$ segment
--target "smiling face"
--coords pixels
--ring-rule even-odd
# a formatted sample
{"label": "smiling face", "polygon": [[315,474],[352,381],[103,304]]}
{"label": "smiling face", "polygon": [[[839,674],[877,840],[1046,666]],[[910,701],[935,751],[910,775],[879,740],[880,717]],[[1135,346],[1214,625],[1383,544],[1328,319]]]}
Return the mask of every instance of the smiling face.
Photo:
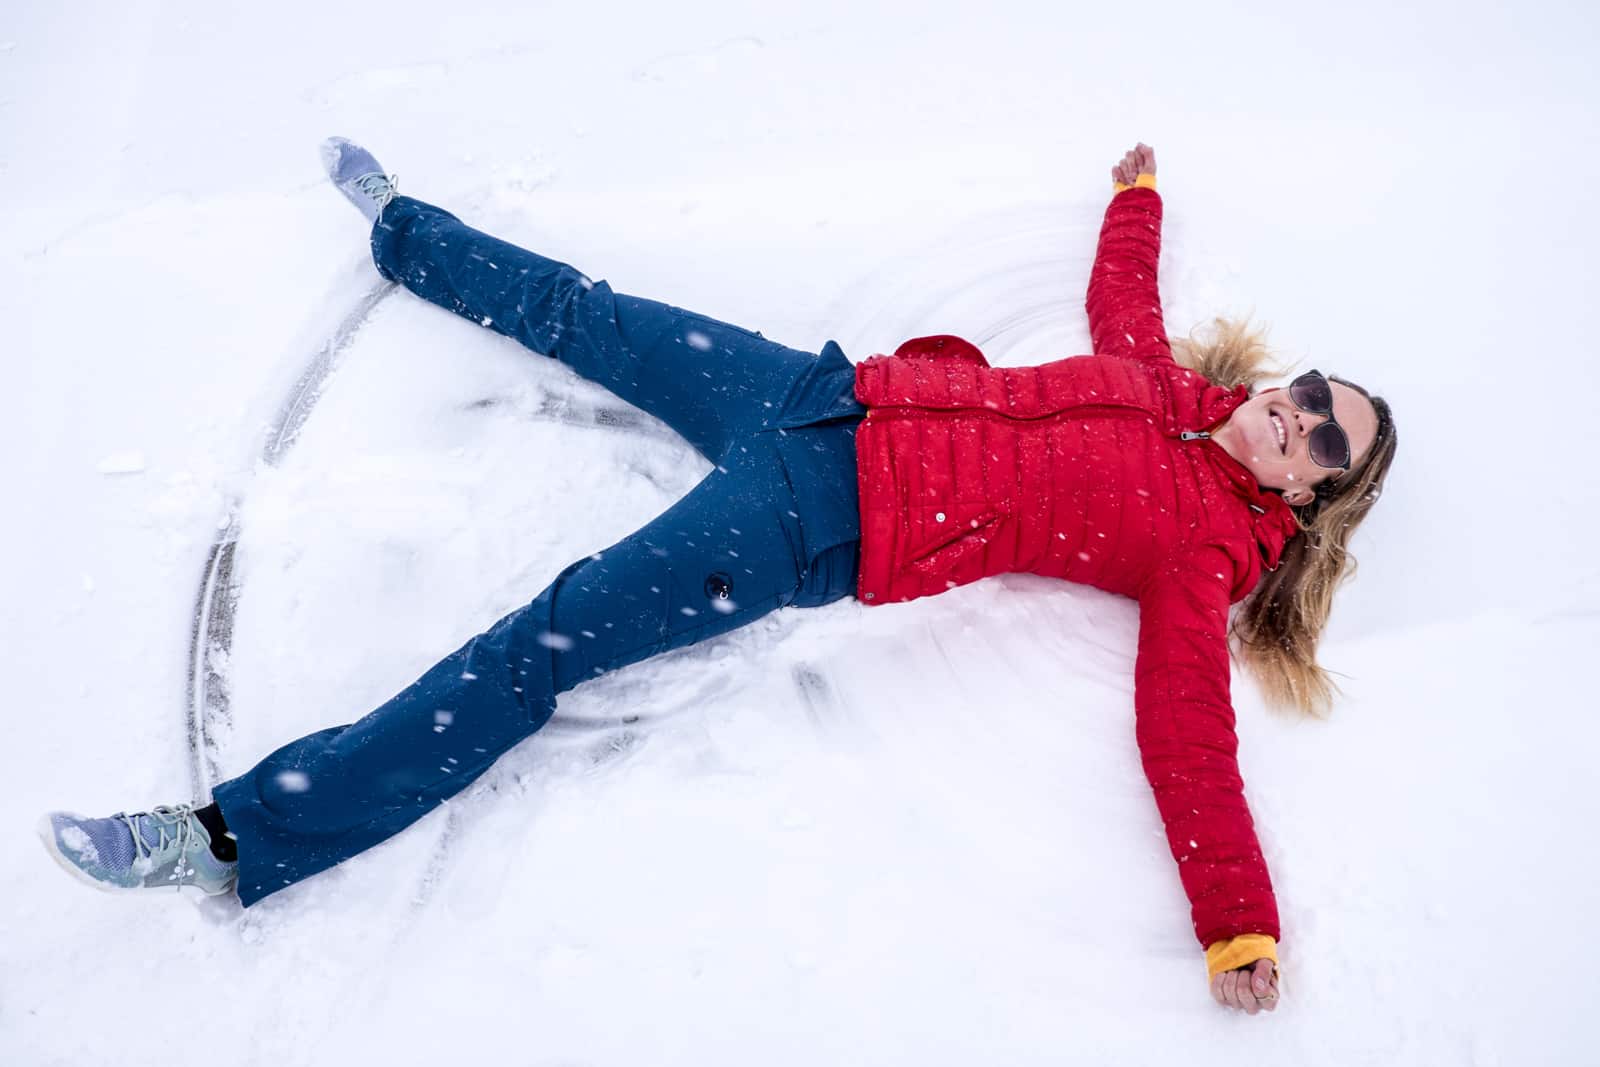
{"label": "smiling face", "polygon": [[[1238,408],[1212,432],[1210,437],[1253,474],[1261,488],[1280,490],[1286,502],[1298,507],[1312,502],[1316,484],[1339,476],[1343,471],[1319,466],[1309,455],[1306,438],[1314,428],[1327,420],[1327,416],[1310,414],[1295,406],[1286,390],[1274,388],[1258,394]],[[1377,438],[1378,418],[1371,402],[1357,390],[1338,382],[1330,382],[1333,398],[1333,416],[1351,441],[1351,468],[1358,467]]]}

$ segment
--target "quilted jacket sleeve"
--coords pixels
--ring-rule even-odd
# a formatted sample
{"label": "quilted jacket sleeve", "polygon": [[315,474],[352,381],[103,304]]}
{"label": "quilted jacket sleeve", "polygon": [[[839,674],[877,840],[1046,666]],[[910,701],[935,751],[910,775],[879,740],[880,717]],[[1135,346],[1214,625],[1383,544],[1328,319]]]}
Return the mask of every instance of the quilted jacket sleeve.
{"label": "quilted jacket sleeve", "polygon": [[1113,197],[1105,213],[1087,292],[1086,303],[1094,354],[1171,359],[1171,351],[1164,325],[1157,280],[1163,202],[1154,188],[1141,185],[1124,189]]}
{"label": "quilted jacket sleeve", "polygon": [[1140,753],[1191,908],[1195,933],[1203,947],[1250,932],[1278,938],[1279,921],[1271,883],[1246,803],[1236,757],[1237,745],[1230,694],[1230,664],[1226,637],[1232,566],[1227,554],[1215,547],[1195,549],[1153,573],[1140,594],[1140,626],[1135,675],[1136,732]]}

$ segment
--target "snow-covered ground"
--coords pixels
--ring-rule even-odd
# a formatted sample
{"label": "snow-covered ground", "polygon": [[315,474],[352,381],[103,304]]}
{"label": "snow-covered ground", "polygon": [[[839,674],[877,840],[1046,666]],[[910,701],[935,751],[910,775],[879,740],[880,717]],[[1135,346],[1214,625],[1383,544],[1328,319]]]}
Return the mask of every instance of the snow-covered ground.
{"label": "snow-covered ground", "polygon": [[[243,1064],[499,1062],[538,1064],[1400,1063],[1497,1065],[1594,1062],[1597,706],[1592,681],[1600,624],[1592,333],[1597,15],[1588,4],[1223,4],[451,4],[9,4],[0,14],[0,347],[6,370],[3,629],[8,760],[0,782],[0,1064],[223,1060]],[[262,437],[290,383],[374,281],[357,216],[321,179],[315,145],[330,132],[366,141],[411,192],[634,291],[741,323],[802,348],[834,338],[859,359],[920,333],[960,332],[1009,365],[1086,351],[1082,296],[1112,163],[1137,139],[1157,147],[1168,214],[1163,283],[1171,329],[1254,308],[1285,354],[1369,384],[1395,404],[1402,450],[1386,499],[1356,540],[1362,573],[1342,594],[1323,655],[1348,692],[1328,724],[1272,717],[1243,676],[1235,684],[1245,778],[1284,914],[1284,1007],[1250,1019],[1215,1006],[1132,737],[1133,603],[1036,578],[1008,577],[907,606],[784,612],[736,635],[605,678],[562,699],[563,724],[519,747],[469,792],[391,843],[253,908],[90,894],[61,875],[31,837],[35,815],[54,806],[99,813],[187,798],[185,692],[194,590],[219,524],[240,501],[232,728],[217,739],[229,773],[299,732],[355,718],[582,555],[645,521],[696,481],[704,464],[656,423],[627,429],[549,416],[604,400],[562,369],[401,293],[385,298],[346,350],[291,452],[262,465]]]}

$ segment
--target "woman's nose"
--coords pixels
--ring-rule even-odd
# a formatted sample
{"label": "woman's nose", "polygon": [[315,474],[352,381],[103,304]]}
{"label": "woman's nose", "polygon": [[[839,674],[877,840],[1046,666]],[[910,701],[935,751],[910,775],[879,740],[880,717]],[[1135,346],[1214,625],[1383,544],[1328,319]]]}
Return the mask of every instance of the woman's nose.
{"label": "woman's nose", "polygon": [[1309,413],[1297,408],[1294,413],[1298,435],[1304,436],[1325,420],[1328,416]]}

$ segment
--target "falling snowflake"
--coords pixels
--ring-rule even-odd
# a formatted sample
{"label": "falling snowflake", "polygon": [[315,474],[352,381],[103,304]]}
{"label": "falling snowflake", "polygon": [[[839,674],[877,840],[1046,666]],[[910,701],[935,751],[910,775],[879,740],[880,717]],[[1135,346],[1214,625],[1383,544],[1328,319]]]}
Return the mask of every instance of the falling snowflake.
{"label": "falling snowflake", "polygon": [[285,770],[278,773],[275,780],[280,789],[287,793],[302,793],[310,790],[311,784],[309,776],[304,772],[297,770]]}

